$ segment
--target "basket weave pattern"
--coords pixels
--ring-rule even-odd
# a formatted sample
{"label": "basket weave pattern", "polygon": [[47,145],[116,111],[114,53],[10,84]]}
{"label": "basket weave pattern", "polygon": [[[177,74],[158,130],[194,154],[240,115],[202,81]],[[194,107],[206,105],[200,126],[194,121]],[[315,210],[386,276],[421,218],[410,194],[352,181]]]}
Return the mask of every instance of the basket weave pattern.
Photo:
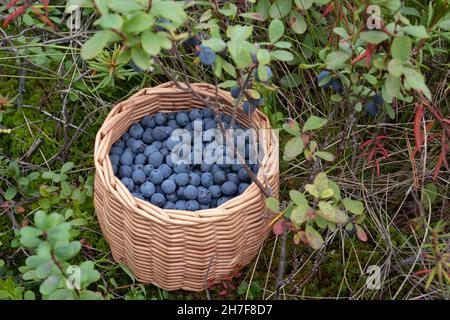
{"label": "basket weave pattern", "polygon": [[[145,283],[151,283],[166,290],[181,289],[195,291],[204,290],[205,285],[219,282],[227,275],[252,261],[258,253],[268,233],[268,224],[273,216],[265,206],[264,196],[253,182],[244,193],[215,208],[193,212],[161,209],[146,201],[135,198],[115,176],[109,158],[109,152],[112,144],[122,136],[133,122],[139,121],[143,116],[160,112],[172,112],[194,108],[203,108],[202,102],[189,93],[175,87],[173,83],[167,83],[156,87],[142,90],[113,108],[96,136],[94,158],[96,168],[94,201],[97,215],[102,231],[111,248],[114,259],[128,266],[138,280]],[[262,184],[271,189],[273,195],[277,197],[279,188],[278,165],[278,140],[273,132],[264,137],[264,158],[260,166],[258,177]],[[266,116],[258,111],[254,112],[251,118],[239,108],[236,121],[249,128],[251,120],[255,128],[270,128],[270,124]],[[231,114],[233,100],[229,93],[219,89],[218,98],[224,113]],[[214,99],[215,87],[205,84],[192,84],[191,86],[204,96]]]}

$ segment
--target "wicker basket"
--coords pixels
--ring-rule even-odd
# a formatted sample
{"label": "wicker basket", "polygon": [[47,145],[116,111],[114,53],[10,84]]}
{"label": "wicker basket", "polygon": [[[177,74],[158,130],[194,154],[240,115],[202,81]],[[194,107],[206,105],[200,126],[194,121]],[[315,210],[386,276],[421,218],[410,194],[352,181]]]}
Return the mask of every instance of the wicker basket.
{"label": "wicker basket", "polygon": [[[176,210],[164,210],[149,203],[134,197],[114,175],[109,157],[110,146],[126,131],[132,123],[149,114],[189,109],[194,107],[203,108],[202,103],[191,94],[177,88],[171,82],[155,87],[142,90],[113,108],[96,136],[94,158],[96,170],[95,179],[95,201],[96,212],[102,231],[110,246],[115,260],[128,266],[138,280],[145,283],[151,283],[166,290],[181,289],[195,291],[204,290],[206,284],[210,285],[221,281],[229,274],[247,264],[257,255],[268,233],[268,224],[273,216],[265,206],[264,195],[253,182],[245,192],[216,208],[192,212]],[[261,182],[271,189],[274,196],[278,195],[279,186],[278,167],[278,138],[272,131],[264,139],[265,156],[260,166],[258,177]],[[227,91],[218,90],[218,97],[224,113],[231,114],[233,99]],[[255,128],[270,128],[270,123],[264,114],[256,110],[250,118]],[[202,95],[213,98],[215,94],[215,87],[205,84],[191,84]],[[249,116],[239,108],[236,119],[240,124],[249,127]]]}

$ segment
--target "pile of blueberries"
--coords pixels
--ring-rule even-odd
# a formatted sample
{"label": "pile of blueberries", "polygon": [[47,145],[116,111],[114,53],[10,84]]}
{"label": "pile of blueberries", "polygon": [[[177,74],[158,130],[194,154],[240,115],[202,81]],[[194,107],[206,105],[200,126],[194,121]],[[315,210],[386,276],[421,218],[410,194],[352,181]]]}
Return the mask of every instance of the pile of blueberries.
{"label": "pile of blueberries", "polygon": [[[135,197],[146,200],[161,208],[193,211],[217,207],[234,197],[244,192],[252,181],[242,164],[238,164],[237,160],[220,164],[190,164],[179,162],[173,162],[172,151],[180,141],[175,139],[171,134],[177,128],[187,129],[193,135],[194,121],[201,121],[202,130],[214,129],[218,128],[217,118],[219,118],[225,128],[230,128],[231,116],[223,114],[216,117],[213,110],[206,108],[186,111],[167,113],[160,112],[152,116],[146,116],[139,122],[133,123],[120,139],[114,143],[110,151],[110,159],[114,173]],[[245,160],[249,163],[249,139],[245,140],[246,149]],[[248,164],[253,173],[257,174],[259,169],[258,164]],[[238,123],[232,128],[245,130]],[[204,150],[210,142],[202,142]]]}

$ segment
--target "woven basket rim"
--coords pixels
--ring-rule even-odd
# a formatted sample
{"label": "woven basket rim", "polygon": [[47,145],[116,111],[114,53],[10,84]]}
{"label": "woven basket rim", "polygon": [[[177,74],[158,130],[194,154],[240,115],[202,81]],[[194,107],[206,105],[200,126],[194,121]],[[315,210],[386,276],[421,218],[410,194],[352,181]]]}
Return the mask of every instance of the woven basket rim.
{"label": "woven basket rim", "polygon": [[[98,132],[96,136],[94,155],[95,169],[112,178],[113,184],[106,184],[108,188],[116,187],[116,191],[121,195],[117,198],[124,206],[145,217],[151,219],[156,219],[160,222],[170,224],[190,225],[226,219],[228,215],[227,211],[227,207],[234,207],[245,204],[249,198],[249,193],[261,192],[253,180],[243,193],[230,199],[218,207],[193,211],[189,211],[170,209],[162,209],[145,200],[134,197],[131,193],[113,173],[112,166],[109,157],[109,151],[113,142],[109,141],[109,131],[105,135],[104,130],[114,118],[120,116],[123,107],[131,108],[126,104],[133,100],[145,96],[164,94],[187,94],[184,90],[177,88],[173,82],[167,82],[155,87],[142,89],[130,97],[116,104],[109,113]],[[270,150],[264,149],[265,154],[257,176],[264,186],[264,177],[261,170],[267,163],[272,162],[273,166],[274,159],[270,159],[274,150],[278,158],[278,147],[279,143],[277,135],[271,134]],[[253,114],[252,118],[257,117],[267,124],[267,129],[272,129],[268,117],[257,109]],[[223,97],[232,98],[229,92],[219,89],[218,93],[221,103],[230,105],[229,101],[222,99]],[[191,86],[201,91],[205,88],[211,89],[216,87],[209,84],[201,83],[192,83]],[[211,91],[201,93],[211,96]],[[278,174],[278,170],[273,171],[269,170],[274,174]],[[187,111],[193,107],[187,107]],[[276,164],[278,164],[278,159],[275,160]],[[194,96],[192,99],[197,100]]]}

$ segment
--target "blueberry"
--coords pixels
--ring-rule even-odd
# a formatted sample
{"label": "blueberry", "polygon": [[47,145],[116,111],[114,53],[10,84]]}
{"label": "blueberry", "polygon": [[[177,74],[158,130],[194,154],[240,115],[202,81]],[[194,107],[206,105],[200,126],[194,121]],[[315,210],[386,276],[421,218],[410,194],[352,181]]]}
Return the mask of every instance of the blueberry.
{"label": "blueberry", "polygon": [[161,187],[161,185],[155,185],[155,192],[158,193],[164,194],[164,192]]}
{"label": "blueberry", "polygon": [[256,164],[251,165],[251,169],[254,174],[257,175],[257,174],[259,170],[259,164],[256,163]]}
{"label": "blueberry", "polygon": [[134,158],[133,154],[130,152],[125,152],[121,155],[120,159],[120,163],[123,165],[127,165],[131,166],[133,164]]}
{"label": "blueberry", "polygon": [[238,175],[239,179],[243,182],[247,182],[250,181],[250,178],[247,172],[244,168],[242,168],[238,171]]}
{"label": "blueberry", "polygon": [[118,165],[112,165],[112,168],[114,175],[117,175],[118,171]]}
{"label": "blueberry", "polygon": [[131,192],[132,192],[134,188],[134,184],[133,179],[132,179],[129,177],[125,177],[121,179],[121,181],[127,189]]}
{"label": "blueberry", "polygon": [[153,183],[148,181],[146,182],[144,182],[140,187],[140,191],[144,197],[149,198],[155,193],[155,187]]}
{"label": "blueberry", "polygon": [[134,153],[140,153],[144,152],[147,146],[142,140],[135,140],[130,147],[131,151]]}
{"label": "blueberry", "polygon": [[167,124],[167,126],[172,128],[175,129],[180,128],[180,127],[176,121],[175,119],[170,119]]}
{"label": "blueberry", "polygon": [[235,172],[237,172],[242,168],[242,164],[234,164],[232,165],[231,166],[231,170]]}
{"label": "blueberry", "polygon": [[218,199],[217,202],[217,206],[219,206],[223,204],[229,200],[231,198],[227,197],[222,197]]}
{"label": "blueberry", "polygon": [[149,144],[153,143],[154,139],[153,140],[152,130],[153,129],[149,128],[145,130],[143,136],[142,135],[142,140],[145,144],[149,145]]}
{"label": "blueberry", "polygon": [[176,121],[178,124],[179,125],[183,127],[187,125],[189,122],[189,117],[187,113],[185,112],[178,112],[176,116]]}
{"label": "blueberry", "polygon": [[149,176],[151,172],[154,168],[152,165],[148,164],[144,166],[142,170],[143,170],[147,177],[148,176]]}
{"label": "blueberry", "polygon": [[364,109],[367,114],[374,117],[378,114],[378,107],[376,103],[372,101],[370,101],[365,105]]}
{"label": "blueberry", "polygon": [[[267,74],[267,81],[269,81],[271,79],[272,75],[272,71],[270,67],[269,66],[265,66]],[[255,73],[255,77],[256,81],[261,81],[259,77],[259,75],[256,69]]]}
{"label": "blueberry", "polygon": [[111,154],[110,157],[111,164],[114,166],[118,166],[118,165],[120,161],[120,156],[116,154]]}
{"label": "blueberry", "polygon": [[201,111],[203,111],[203,117],[206,118],[213,118],[215,116],[215,112],[210,108],[205,108]]}
{"label": "blueberry", "polygon": [[134,170],[131,176],[135,184],[141,184],[145,182],[146,181],[146,177],[145,173],[141,170]]}
{"label": "blueberry", "polygon": [[144,152],[144,155],[148,158],[150,155],[159,151],[159,149],[153,145],[149,145],[151,146],[147,146]]}
{"label": "blueberry", "polygon": [[175,209],[180,210],[186,210],[186,201],[184,200],[178,200],[175,204]]}
{"label": "blueberry", "polygon": [[151,171],[149,178],[149,181],[156,185],[160,184],[164,179],[164,178],[162,174],[159,169],[153,169],[155,170]]}
{"label": "blueberry", "polygon": [[132,195],[137,198],[144,200],[146,199],[144,197],[141,193],[137,192],[133,192]]}
{"label": "blueberry", "polygon": [[236,193],[237,191],[237,186],[233,183],[229,181],[228,181],[224,183],[223,182],[221,189],[223,194],[227,196],[230,196]]}
{"label": "blueberry", "polygon": [[184,186],[188,184],[190,179],[188,174],[185,172],[180,172],[182,173],[178,173],[175,178],[176,184],[180,186]]}
{"label": "blueberry", "polygon": [[224,123],[229,124],[231,123],[232,117],[229,115],[226,114],[222,115],[221,119]]}
{"label": "blueberry", "polygon": [[192,173],[189,173],[190,181],[189,183],[192,185],[197,186],[199,186],[201,182],[201,178],[199,174],[194,172],[190,172]]}
{"label": "blueberry", "polygon": [[132,137],[130,137],[126,142],[126,146],[127,148],[131,148],[132,144],[136,141],[136,139]]}
{"label": "blueberry", "polygon": [[162,174],[165,180],[171,176],[172,172],[172,170],[167,164],[163,163],[158,169]]}
{"label": "blueberry", "polygon": [[136,164],[145,165],[147,162],[147,157],[142,153],[138,153],[140,154],[137,154],[134,160],[135,165]]}
{"label": "blueberry", "polygon": [[141,122],[144,128],[151,128],[155,127],[155,121],[153,117],[154,116],[147,115],[142,118]]}
{"label": "blueberry", "polygon": [[127,132],[125,132],[121,137],[122,141],[126,142],[130,137],[130,134]]}
{"label": "blueberry", "polygon": [[140,164],[136,164],[132,166],[133,170],[139,170],[143,171],[144,167],[144,165]]}
{"label": "blueberry", "polygon": [[171,151],[175,149],[177,145],[178,145],[182,142],[181,141],[180,137],[176,136],[171,136],[165,141],[167,141],[166,144],[167,148]]}
{"label": "blueberry", "polygon": [[380,95],[374,95],[372,98],[374,102],[378,105],[382,105],[384,104],[384,100],[382,96]]}
{"label": "blueberry", "polygon": [[165,126],[167,123],[167,117],[165,113],[159,112],[154,116],[154,120],[156,124],[156,125],[161,126]]}
{"label": "blueberry", "polygon": [[249,113],[253,113],[256,109],[256,107],[252,105],[247,101],[245,101],[242,106],[244,111],[244,112]]}
{"label": "blueberry", "polygon": [[173,160],[172,159],[172,155],[170,153],[165,157],[165,161],[167,165],[171,168],[175,167],[174,166]]}
{"label": "blueberry", "polygon": [[211,173],[214,174],[216,172],[221,170],[221,167],[217,164],[213,164],[211,168]]}
{"label": "blueberry", "polygon": [[210,203],[210,208],[214,208],[218,206],[217,205],[218,199],[215,199],[213,198]]}
{"label": "blueberry", "polygon": [[241,194],[249,187],[249,184],[247,183],[240,183],[238,187],[238,193]]}
{"label": "blueberry", "polygon": [[151,196],[150,201],[151,203],[161,208],[165,205],[165,198],[163,194],[159,193],[156,193]]}
{"label": "blueberry", "polygon": [[200,204],[200,210],[205,210],[210,208],[210,205],[208,204]]}
{"label": "blueberry", "polygon": [[167,127],[163,126],[156,126],[152,131],[152,135],[154,140],[162,142],[164,140],[168,138],[170,134],[168,131]]}
{"label": "blueberry", "polygon": [[167,116],[168,120],[175,120],[176,114],[176,112],[170,112],[172,113],[168,113]]}
{"label": "blueberry", "polygon": [[174,172],[176,173],[180,173],[185,172],[183,173],[188,173],[190,172],[190,168],[188,164],[182,163],[177,163],[179,164],[174,164]]}
{"label": "blueberry", "polygon": [[199,187],[198,190],[198,202],[201,204],[208,204],[210,203],[212,198],[212,194],[210,190],[206,188],[203,187]]}
{"label": "blueberry", "polygon": [[130,136],[136,139],[141,139],[144,132],[144,130],[140,124],[135,123],[134,125],[133,123],[129,130]]}
{"label": "blueberry", "polygon": [[163,159],[164,159],[163,155],[159,152],[157,152],[150,154],[150,156],[148,158],[148,163],[154,167],[157,168],[163,163]]}
{"label": "blueberry", "polygon": [[185,187],[183,186],[179,186],[177,189],[176,193],[179,198],[182,199],[184,198],[184,195],[183,195]]}
{"label": "blueberry", "polygon": [[200,60],[203,64],[208,65],[213,65],[216,59],[216,54],[211,48],[201,45],[199,54]]}
{"label": "blueberry", "polygon": [[203,164],[203,162],[200,166],[201,173],[202,172],[207,172],[211,171],[211,165],[207,164]]}
{"label": "blueberry", "polygon": [[221,169],[220,171],[216,171],[213,175],[213,178],[214,184],[221,184],[225,182],[226,180],[226,175]]}
{"label": "blueberry", "polygon": [[338,92],[338,93],[342,92],[343,88],[343,87],[342,83],[340,79],[333,79],[331,85],[334,91]]}
{"label": "blueberry", "polygon": [[119,148],[123,150],[125,147],[125,142],[123,140],[120,140],[116,141],[113,145],[113,147],[115,147]]}
{"label": "blueberry", "polygon": [[167,201],[163,207],[165,209],[174,209],[175,205],[175,203],[171,201]]}
{"label": "blueberry", "polygon": [[233,173],[227,173],[226,177],[227,179],[227,181],[229,181],[236,185],[239,185],[240,181],[240,180],[237,174]]}
{"label": "blueberry", "polygon": [[[175,192],[167,194],[166,195],[167,200],[172,201],[170,202],[175,202],[179,200],[178,194]],[[168,181],[173,181],[171,180],[170,180]]]}
{"label": "blueberry", "polygon": [[125,148],[121,148],[119,147],[113,146],[110,151],[111,156],[112,155],[116,155],[120,156],[123,152],[123,149]]}
{"label": "blueberry", "polygon": [[164,193],[166,194],[173,193],[176,189],[176,185],[174,181],[167,179],[162,182],[161,187]]}
{"label": "blueberry", "polygon": [[202,119],[203,117],[203,113],[201,109],[195,108],[189,112],[189,118],[192,122],[193,121],[197,119]]}
{"label": "blueberry", "polygon": [[160,141],[155,141],[152,143],[152,147],[153,145],[158,150],[162,148],[162,142]]}
{"label": "blueberry", "polygon": [[204,129],[205,131],[211,129],[217,129],[217,124],[215,120],[211,119],[207,120],[206,121],[204,124]]}
{"label": "blueberry", "polygon": [[213,174],[209,172],[203,172],[201,176],[201,183],[205,188],[209,188],[212,184],[213,186]]}
{"label": "blueberry", "polygon": [[131,177],[133,171],[132,170],[131,166],[127,165],[122,165],[119,169],[119,177],[122,178],[127,177]]}
{"label": "blueberry", "polygon": [[200,209],[200,207],[199,203],[195,200],[190,200],[186,202],[186,209],[190,211],[196,211]]}
{"label": "blueberry", "polygon": [[[330,72],[326,70],[324,70],[318,75],[317,79],[319,86],[323,79],[324,79],[330,76]],[[324,87],[322,88],[327,88],[331,87],[332,83],[332,79],[329,80],[329,81],[322,85]]]}
{"label": "blueberry", "polygon": [[236,86],[234,87],[232,87],[230,91],[233,98],[238,98],[240,94],[240,87]]}
{"label": "blueberry", "polygon": [[212,198],[218,198],[222,195],[221,186],[217,185],[213,185],[209,187],[209,190],[211,194]]}
{"label": "blueberry", "polygon": [[183,44],[185,46],[189,48],[193,48],[199,45],[200,45],[200,35],[198,34],[194,34],[196,35],[191,36],[184,41]]}
{"label": "blueberry", "polygon": [[198,195],[198,190],[195,186],[191,185],[189,185],[185,187],[183,193],[184,198],[190,200],[197,199]]}
{"label": "blueberry", "polygon": [[261,96],[260,98],[248,98],[248,100],[251,105],[255,107],[260,106],[264,104],[264,100]]}

